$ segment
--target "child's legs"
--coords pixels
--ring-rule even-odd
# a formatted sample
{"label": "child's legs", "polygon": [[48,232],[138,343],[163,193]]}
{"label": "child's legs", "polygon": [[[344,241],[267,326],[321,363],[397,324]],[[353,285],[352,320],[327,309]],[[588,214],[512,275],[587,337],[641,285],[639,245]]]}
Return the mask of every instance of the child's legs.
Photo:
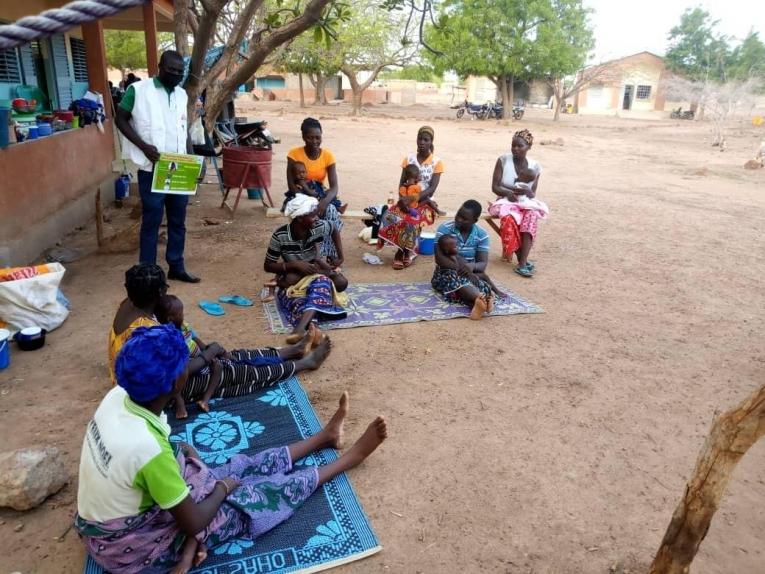
{"label": "child's legs", "polygon": [[222,373],[222,364],[218,361],[214,361],[211,365],[211,374],[208,386],[203,395],[201,402],[207,404],[210,400],[220,385]]}
{"label": "child's legs", "polygon": [[487,284],[488,284],[492,291],[499,294],[499,290],[490,277],[484,272],[475,272],[474,274],[480,279]]}

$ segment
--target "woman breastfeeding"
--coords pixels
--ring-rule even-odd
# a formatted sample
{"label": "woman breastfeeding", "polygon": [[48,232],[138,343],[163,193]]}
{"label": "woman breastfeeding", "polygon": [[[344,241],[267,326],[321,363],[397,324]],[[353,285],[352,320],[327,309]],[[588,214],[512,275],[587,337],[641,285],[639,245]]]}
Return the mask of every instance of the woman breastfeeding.
{"label": "woman breastfeeding", "polygon": [[335,158],[331,151],[322,148],[322,128],[319,121],[309,117],[301,123],[301,130],[304,146],[293,148],[287,153],[287,180],[288,188],[286,204],[299,193],[311,195],[318,200],[318,217],[330,224],[330,232],[321,245],[321,254],[335,268],[340,267],[344,259],[341,235],[343,225],[337,208],[338,182]]}
{"label": "woman breastfeeding", "polygon": [[422,227],[433,224],[437,214],[443,215],[432,200],[438,186],[444,169],[443,162],[434,155],[434,130],[428,126],[423,126],[417,131],[416,150],[403,158],[399,187],[406,185],[408,176],[407,171],[408,165],[416,166],[419,171],[419,183],[421,190],[418,200],[417,213],[414,217],[397,205],[389,209],[383,217],[381,228],[378,234],[380,241],[390,244],[397,249],[393,262],[393,269],[398,270],[408,267],[412,264]]}
{"label": "woman breastfeeding", "polygon": [[348,281],[322,254],[320,248],[331,232],[332,226],[328,221],[319,219],[318,215],[319,201],[314,197],[299,193],[285,205],[285,214],[291,222],[279,228],[273,233],[265,256],[264,267],[265,272],[277,274],[277,303],[286,313],[294,328],[293,332],[287,339],[287,343],[295,343],[303,338],[308,330],[313,328],[316,342],[322,339],[321,331],[313,324],[320,320],[345,318],[347,314],[344,307],[348,300],[343,292],[347,287]]}

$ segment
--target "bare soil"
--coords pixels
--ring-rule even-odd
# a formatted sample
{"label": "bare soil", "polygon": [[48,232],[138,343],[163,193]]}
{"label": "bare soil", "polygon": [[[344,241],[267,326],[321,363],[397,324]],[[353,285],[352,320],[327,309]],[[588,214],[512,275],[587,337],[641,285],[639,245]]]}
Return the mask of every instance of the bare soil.
{"label": "bare soil", "polygon": [[[383,201],[398,182],[400,158],[414,146],[417,127],[425,122],[436,128],[435,146],[447,166],[437,200],[449,210],[468,198],[489,201],[491,172],[497,156],[509,149],[511,131],[527,126],[539,140],[563,138],[564,145],[535,145],[531,153],[544,167],[539,194],[552,208],[551,218],[542,225],[533,255],[539,272],[531,281],[517,276],[500,258],[500,243],[494,235],[489,271],[496,280],[544,307],[545,314],[490,319],[478,323],[464,320],[332,331],[335,350],[321,371],[301,378],[317,411],[326,421],[343,389],[351,395],[350,436],[356,435],[379,412],[389,417],[390,439],[351,478],[385,550],[373,557],[347,566],[342,571],[366,573],[401,572],[594,573],[645,571],[659,544],[716,411],[734,405],[762,383],[764,374],[765,170],[743,170],[765,133],[742,121],[732,129],[726,153],[711,147],[707,124],[567,116],[553,124],[549,111],[530,110],[522,122],[455,121],[447,108],[370,106],[361,118],[347,117],[347,106],[300,109],[295,104],[268,102],[247,111],[250,117],[264,117],[282,139],[274,158],[274,197],[282,199],[286,150],[300,142],[298,125],[306,113],[323,120],[326,146],[337,155],[342,198],[356,208]],[[123,297],[123,273],[136,259],[135,253],[108,255],[91,254],[69,265],[63,288],[72,303],[71,316],[38,353],[13,352],[11,368],[0,373],[0,431],[4,449],[53,444],[63,451],[74,480],[62,491],[31,512],[0,511],[0,572],[80,573],[85,555],[73,532],[56,541],[67,529],[76,506],[78,460],[85,424],[108,387],[106,337],[116,306]],[[261,266],[269,233],[281,222],[266,218],[259,202],[244,200],[233,222],[220,208],[217,186],[206,184],[188,210],[187,267],[204,278],[200,285],[173,284],[172,291],[187,301],[188,318],[203,337],[232,347],[277,345],[260,308],[231,310],[223,319],[206,316],[193,302],[231,292],[255,298],[265,277]],[[712,574],[762,572],[765,561],[765,443],[759,443],[741,461],[693,568],[696,573]],[[347,275],[355,282],[428,281],[433,263],[425,256],[404,272],[364,264],[360,256],[369,249],[354,238],[362,224],[350,221],[345,229]],[[63,245],[94,249],[93,225],[66,239]],[[128,209],[110,211],[113,229],[128,226]]]}

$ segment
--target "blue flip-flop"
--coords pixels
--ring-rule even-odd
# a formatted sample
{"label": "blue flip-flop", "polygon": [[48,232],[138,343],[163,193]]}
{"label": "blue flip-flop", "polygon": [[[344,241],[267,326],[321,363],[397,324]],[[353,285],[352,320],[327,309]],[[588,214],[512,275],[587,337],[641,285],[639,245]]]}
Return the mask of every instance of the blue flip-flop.
{"label": "blue flip-flop", "polygon": [[534,268],[529,266],[528,263],[526,265],[517,267],[514,270],[514,272],[524,277],[529,278],[533,277],[534,273]]}
{"label": "blue flip-flop", "polygon": [[218,301],[222,303],[227,303],[232,304],[238,306],[253,306],[253,302],[247,298],[237,295],[226,295],[218,297]]}
{"label": "blue flip-flop", "polygon": [[225,312],[221,305],[213,301],[203,300],[198,303],[198,304],[201,309],[207,313],[214,316],[218,316],[225,315]]}

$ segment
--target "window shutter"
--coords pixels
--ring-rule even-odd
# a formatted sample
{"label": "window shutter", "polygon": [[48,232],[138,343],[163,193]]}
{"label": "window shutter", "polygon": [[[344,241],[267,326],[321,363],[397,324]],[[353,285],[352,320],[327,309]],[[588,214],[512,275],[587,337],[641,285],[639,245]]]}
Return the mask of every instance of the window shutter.
{"label": "window shutter", "polygon": [[85,45],[84,41],[78,38],[70,37],[70,46],[72,58],[73,72],[75,82],[89,82],[88,76],[86,56]]}
{"label": "window shutter", "polygon": [[27,85],[39,85],[34,63],[34,57],[36,52],[39,53],[39,41],[34,41],[34,42],[20,46],[19,48],[21,59],[21,66],[23,74],[23,83]]}
{"label": "window shutter", "polygon": [[15,84],[21,83],[21,75],[20,71],[18,53],[16,49],[8,49],[4,50],[0,50],[0,82],[4,83]]}
{"label": "window shutter", "polygon": [[58,96],[58,109],[68,109],[73,100],[72,93],[72,84],[70,67],[67,52],[65,38],[64,34],[58,34],[50,38],[55,79]]}

